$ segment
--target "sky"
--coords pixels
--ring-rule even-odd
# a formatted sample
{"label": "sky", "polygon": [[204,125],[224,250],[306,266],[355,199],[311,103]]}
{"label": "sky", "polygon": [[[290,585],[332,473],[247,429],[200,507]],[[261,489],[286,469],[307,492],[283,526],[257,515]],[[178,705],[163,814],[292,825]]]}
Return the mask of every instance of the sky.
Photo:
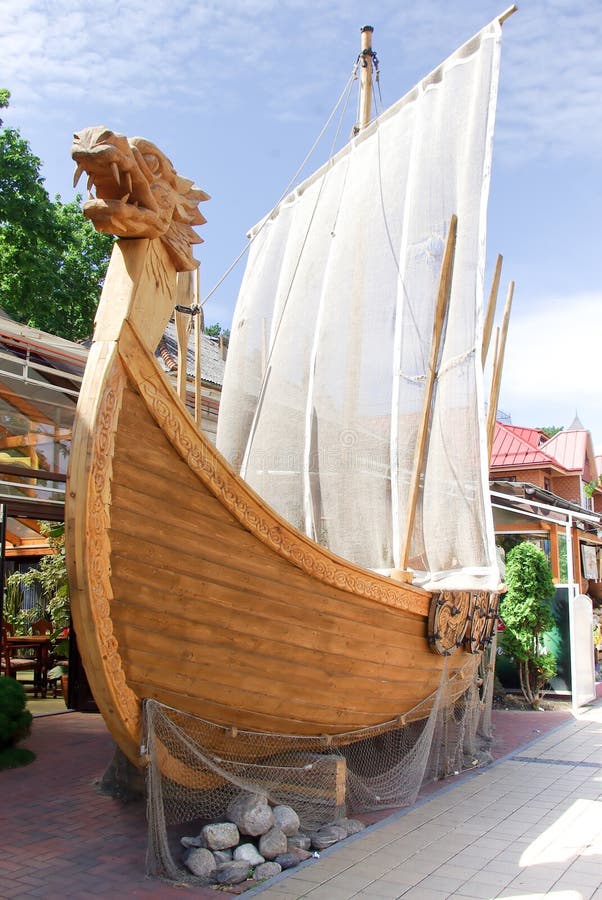
{"label": "sky", "polygon": [[[11,107],[3,113],[5,124],[19,129],[41,161],[46,190],[66,202],[74,198],[70,149],[73,131],[95,124],[152,140],[169,156],[180,174],[193,179],[213,198],[201,206],[208,222],[201,230],[201,295],[206,296],[246,246],[246,233],[280,198],[321,130],[349,78],[359,50],[360,26],[374,26],[373,46],[380,61],[381,109],[392,103],[472,35],[505,10],[508,0],[419,0],[410,4],[392,0],[194,0],[0,0],[0,86],[11,90]],[[502,64],[488,218],[487,282],[491,277],[498,252],[504,256],[498,324],[509,280],[516,282],[499,405],[515,425],[569,427],[576,414],[592,435],[596,452],[602,453],[601,364],[602,310],[602,112],[602,0],[519,0],[519,10],[503,26]],[[240,263],[205,305],[206,322],[229,327],[242,272]],[[313,169],[328,155],[329,143],[318,151]],[[349,135],[356,106],[341,133]]]}

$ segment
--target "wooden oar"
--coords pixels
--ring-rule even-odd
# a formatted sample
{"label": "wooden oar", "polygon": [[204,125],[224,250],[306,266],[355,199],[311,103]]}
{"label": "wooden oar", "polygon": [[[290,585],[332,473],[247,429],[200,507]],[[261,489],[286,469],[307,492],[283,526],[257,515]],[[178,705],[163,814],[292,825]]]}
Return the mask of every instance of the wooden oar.
{"label": "wooden oar", "polygon": [[494,322],[502,265],[503,257],[498,255],[491,287],[484,325],[482,348],[482,366],[485,367]]}
{"label": "wooden oar", "polygon": [[438,371],[438,365],[441,343],[446,323],[451,292],[457,230],[457,216],[453,214],[450,224],[439,283],[437,302],[433,324],[433,331],[430,357],[427,370],[422,412],[416,443],[409,491],[407,521],[400,548],[399,569],[392,570],[391,577],[401,581],[410,582],[413,574],[407,570],[421,477],[428,441],[428,435],[431,418],[433,394]]}
{"label": "wooden oar", "polygon": [[501,328],[496,335],[496,343],[487,419],[487,434],[489,457],[491,456],[499,398],[506,341],[515,283],[511,281],[509,285]]}

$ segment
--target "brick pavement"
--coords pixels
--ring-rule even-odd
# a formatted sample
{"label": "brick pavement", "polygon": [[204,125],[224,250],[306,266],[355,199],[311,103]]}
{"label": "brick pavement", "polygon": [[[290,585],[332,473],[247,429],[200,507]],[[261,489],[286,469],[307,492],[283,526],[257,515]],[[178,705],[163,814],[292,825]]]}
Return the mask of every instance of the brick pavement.
{"label": "brick pavement", "polygon": [[[251,890],[244,897],[262,895],[273,900],[305,896],[335,900],[345,897],[407,897],[416,900],[456,896],[494,897],[495,893],[465,894],[460,892],[479,872],[491,879],[500,866],[511,862],[516,875],[541,871],[539,864],[522,866],[514,843],[524,843],[528,829],[554,814],[553,800],[563,817],[579,814],[574,821],[589,830],[601,796],[600,772],[583,762],[591,740],[597,741],[589,762],[598,762],[602,716],[597,717],[598,738],[586,731],[594,726],[588,719],[558,727],[570,717],[565,713],[500,712],[495,714],[498,753],[510,746],[520,757],[550,754],[553,761],[539,765],[531,761],[508,760],[451,782],[404,812],[383,819],[363,833],[265,887]],[[71,713],[36,718],[28,746],[38,754],[35,763],[25,768],[0,773],[0,813],[3,836],[0,847],[0,898],[17,898],[144,897],[169,898],[178,893],[201,898],[217,897],[212,889],[168,884],[145,877],[146,825],[144,803],[123,804],[100,793],[97,785],[111,758],[113,746],[100,715]],[[522,825],[530,803],[540,817],[516,835],[510,825],[512,803],[521,811],[517,821]],[[534,737],[540,739],[527,750],[523,749]],[[570,900],[578,900],[586,894],[570,894]],[[560,790],[564,782],[571,790]]]}

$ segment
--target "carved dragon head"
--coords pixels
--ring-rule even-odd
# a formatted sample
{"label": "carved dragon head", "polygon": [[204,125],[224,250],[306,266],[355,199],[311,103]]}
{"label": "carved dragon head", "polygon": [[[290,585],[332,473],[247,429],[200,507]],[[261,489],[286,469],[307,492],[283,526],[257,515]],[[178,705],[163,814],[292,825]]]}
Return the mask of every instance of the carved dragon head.
{"label": "carved dragon head", "polygon": [[198,208],[199,202],[209,199],[209,195],[195,186],[193,182],[178,175],[169,159],[151,141],[138,137],[129,138],[101,126],[94,126],[75,133],[71,153],[77,165],[74,180],[74,187],[84,171],[88,174],[88,199],[83,206],[84,215],[91,220],[98,231],[126,238],[161,238],[178,272],[192,270],[199,265],[192,255],[192,245],[202,241],[191,226],[206,223]]}

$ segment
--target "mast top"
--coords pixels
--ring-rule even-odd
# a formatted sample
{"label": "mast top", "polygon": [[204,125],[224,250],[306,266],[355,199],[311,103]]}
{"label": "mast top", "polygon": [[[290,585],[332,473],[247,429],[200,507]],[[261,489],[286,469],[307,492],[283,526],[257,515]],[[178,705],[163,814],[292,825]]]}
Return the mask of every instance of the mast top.
{"label": "mast top", "polygon": [[371,115],[371,100],[373,68],[378,72],[378,61],[375,53],[372,48],[372,35],[374,28],[370,25],[366,25],[360,28],[361,38],[361,48],[358,60],[360,64],[360,85],[359,118],[354,130],[356,134],[369,124]]}

